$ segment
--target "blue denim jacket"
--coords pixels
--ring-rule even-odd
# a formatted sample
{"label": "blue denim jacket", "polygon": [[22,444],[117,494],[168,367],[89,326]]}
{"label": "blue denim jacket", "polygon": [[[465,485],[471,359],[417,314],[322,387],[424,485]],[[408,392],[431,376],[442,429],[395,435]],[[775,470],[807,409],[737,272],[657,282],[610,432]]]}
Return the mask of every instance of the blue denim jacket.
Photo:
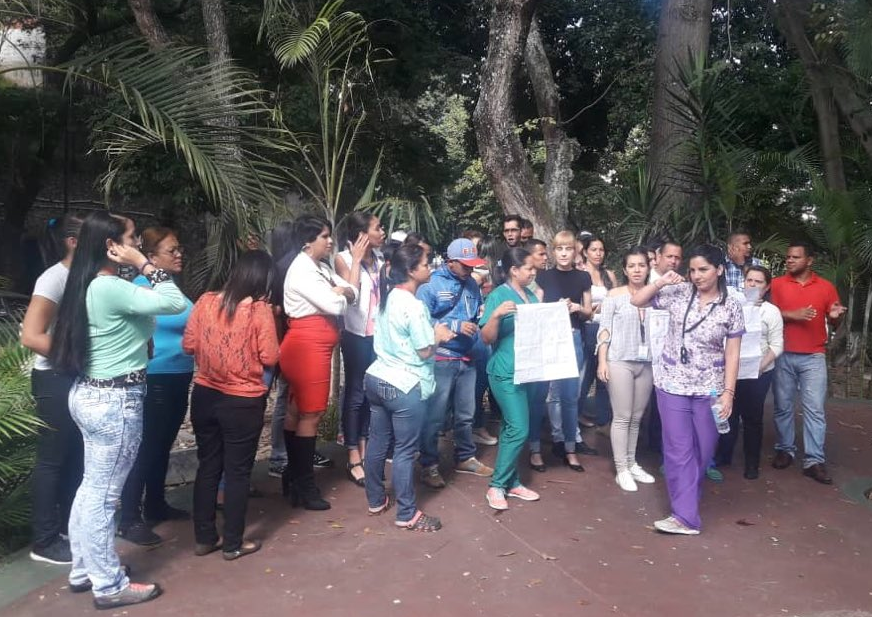
{"label": "blue denim jacket", "polygon": [[472,277],[462,280],[451,273],[446,264],[432,273],[430,282],[420,287],[417,292],[417,297],[427,308],[433,321],[445,324],[458,335],[453,339],[439,346],[436,355],[457,358],[470,355],[480,336],[470,337],[461,334],[461,322],[469,321],[477,323],[482,300],[478,285]]}

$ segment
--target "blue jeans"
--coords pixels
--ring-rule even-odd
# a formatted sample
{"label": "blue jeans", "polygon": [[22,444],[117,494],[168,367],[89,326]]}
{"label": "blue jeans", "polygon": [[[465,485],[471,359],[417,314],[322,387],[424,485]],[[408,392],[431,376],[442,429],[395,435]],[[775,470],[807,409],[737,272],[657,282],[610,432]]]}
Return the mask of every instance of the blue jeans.
{"label": "blue jeans", "polygon": [[279,373],[276,379],[276,384],[277,394],[271,422],[271,452],[269,460],[270,466],[283,466],[288,464],[288,458],[284,437],[284,424],[288,403],[288,383],[284,377]]}
{"label": "blue jeans", "polygon": [[349,449],[358,449],[360,441],[368,438],[370,419],[370,406],[364,391],[364,378],[366,371],[375,359],[374,346],[374,337],[359,336],[347,331],[342,331],[340,344],[344,363],[345,381],[341,420],[345,446]]}
{"label": "blue jeans", "polygon": [[803,460],[803,468],[825,462],[824,446],[826,429],[825,406],[827,387],[827,368],[824,353],[806,354],[785,352],[776,361],[774,393],[775,404],[774,417],[776,432],[776,450],[789,452],[792,456],[796,452],[795,435],[794,401],[798,389],[803,410],[803,435],[805,456]]}
{"label": "blue jeans", "polygon": [[611,421],[611,411],[608,391],[604,383],[595,377],[598,362],[595,351],[599,324],[594,322],[584,322],[582,332],[585,360],[585,364],[581,379],[581,387],[579,399],[579,411],[584,415],[586,401],[592,384],[595,380],[594,414],[593,419],[597,425],[604,426]]}
{"label": "blue jeans", "polygon": [[146,390],[145,384],[116,388],[98,388],[76,382],[69,393],[69,412],[82,433],[84,445],[84,474],[71,509],[69,525],[69,536],[73,562],[69,576],[70,584],[82,584],[90,580],[95,597],[118,593],[129,585],[129,580],[122,569],[114,546],[115,530],[115,510],[127,477],[135,461],[142,434],[143,403]]}
{"label": "blue jeans", "polygon": [[453,403],[455,452],[454,457],[456,462],[464,461],[476,455],[476,448],[472,438],[472,425],[475,411],[476,371],[474,364],[460,360],[436,361],[434,372],[436,387],[434,394],[428,401],[425,424],[422,431],[420,449],[421,453],[420,462],[423,467],[435,465],[439,463],[438,434],[444,423],[450,399]]}
{"label": "blue jeans", "polygon": [[[546,403],[550,422],[552,429],[552,442],[557,443],[563,442],[567,453],[575,452],[575,443],[581,441],[578,425],[578,414],[579,398],[581,393],[579,377],[555,381],[550,383]],[[577,364],[580,376],[584,375],[587,360],[580,330],[573,330],[572,334]],[[537,428],[531,426],[530,445],[531,452],[541,452],[539,441],[540,431],[538,427],[542,422],[536,422]]]}
{"label": "blue jeans", "polygon": [[364,378],[364,386],[371,408],[370,437],[364,462],[366,496],[370,508],[382,507],[386,500],[384,467],[389,450],[393,444],[392,483],[397,505],[396,521],[407,522],[413,518],[417,510],[414,482],[414,462],[427,407],[426,401],[421,398],[421,388],[418,384],[406,394],[389,383],[368,374]]}

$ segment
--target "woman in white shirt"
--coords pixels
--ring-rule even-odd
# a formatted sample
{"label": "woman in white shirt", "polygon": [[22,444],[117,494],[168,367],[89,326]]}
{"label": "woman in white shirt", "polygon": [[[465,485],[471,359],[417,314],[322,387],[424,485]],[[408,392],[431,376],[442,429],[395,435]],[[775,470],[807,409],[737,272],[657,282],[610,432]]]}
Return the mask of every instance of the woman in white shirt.
{"label": "woman in white shirt", "polygon": [[360,302],[349,306],[345,315],[345,328],[342,333],[340,342],[344,366],[345,383],[342,410],[342,427],[348,454],[347,473],[348,479],[359,486],[364,486],[363,460],[370,421],[370,406],[364,391],[364,376],[368,367],[376,358],[374,350],[374,331],[380,296],[379,292],[380,270],[384,262],[380,249],[385,239],[385,233],[377,216],[364,212],[353,212],[346,221],[347,250],[340,252],[336,261],[336,273],[357,289]]}
{"label": "woman in white shirt", "polygon": [[[737,440],[738,423],[741,416],[743,431],[743,447],[745,459],[744,476],[748,480],[758,479],[762,443],[764,402],[771,385],[774,374],[775,360],[783,353],[783,320],[779,309],[768,301],[763,301],[760,305],[761,319],[761,361],[758,379],[737,379],[734,409],[738,412],[730,416],[730,432],[720,436],[715,459],[718,465],[731,465],[734,447]],[[759,265],[749,265],[745,270],[745,289],[758,289],[758,298],[765,298],[771,284],[772,277],[769,270]]]}
{"label": "woman in white shirt", "polygon": [[284,306],[288,321],[288,331],[283,340],[280,351],[280,368],[289,385],[289,397],[293,398],[299,413],[298,417],[286,416],[285,437],[289,461],[283,477],[283,492],[290,495],[292,505],[301,505],[308,510],[328,510],[331,504],[322,498],[314,480],[313,460],[318,426],[327,408],[331,378],[331,357],[339,339],[339,320],[345,313],[349,304],[357,301],[357,291],[337,275],[326,262],[333,251],[332,226],[326,219],[312,215],[302,215],[294,224],[295,244],[299,251],[288,269],[284,284]]}

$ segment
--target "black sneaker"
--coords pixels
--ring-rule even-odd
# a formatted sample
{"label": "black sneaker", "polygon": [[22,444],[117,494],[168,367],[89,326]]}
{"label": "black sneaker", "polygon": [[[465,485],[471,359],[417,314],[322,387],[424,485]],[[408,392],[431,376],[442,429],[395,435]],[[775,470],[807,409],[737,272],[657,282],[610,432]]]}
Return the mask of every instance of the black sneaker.
{"label": "black sneaker", "polygon": [[146,602],[156,598],[161,595],[162,591],[161,587],[157,583],[149,584],[142,584],[132,583],[114,595],[94,597],[94,607],[101,610],[109,610],[124,606]]}
{"label": "black sneaker", "polygon": [[118,535],[129,542],[142,546],[152,546],[162,543],[162,538],[154,532],[142,521],[136,521],[126,526],[120,526],[118,530]]}
{"label": "black sneaker", "polygon": [[185,510],[173,507],[165,503],[162,507],[152,510],[146,510],[144,514],[145,521],[156,523],[167,521],[182,520],[188,520],[192,517],[189,512]]}
{"label": "black sneaker", "polygon": [[[84,583],[78,584],[69,584],[69,590],[73,593],[83,593],[92,590],[92,583],[88,578]],[[125,575],[129,577],[131,573],[130,567],[126,564],[122,564],[120,568],[124,571]]]}
{"label": "black sneaker", "polygon": [[44,547],[33,547],[30,553],[30,558],[35,561],[57,565],[68,565],[72,563],[72,559],[69,541],[58,537],[50,544]]}
{"label": "black sneaker", "polygon": [[583,442],[577,442],[576,445],[576,453],[578,454],[590,456],[596,456],[599,454],[598,450],[590,446]]}
{"label": "black sneaker", "polygon": [[314,454],[313,467],[322,469],[335,467],[333,461],[316,450]]}

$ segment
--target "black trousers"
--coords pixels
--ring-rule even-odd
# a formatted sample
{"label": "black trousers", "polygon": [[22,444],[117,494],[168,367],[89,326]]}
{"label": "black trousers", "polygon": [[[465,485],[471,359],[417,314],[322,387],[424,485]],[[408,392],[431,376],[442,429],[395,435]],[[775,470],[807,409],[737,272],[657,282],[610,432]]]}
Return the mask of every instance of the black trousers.
{"label": "black trousers", "polygon": [[35,399],[37,415],[49,427],[41,429],[37,440],[35,465],[31,476],[33,508],[32,519],[33,545],[42,548],[54,542],[60,533],[66,532],[71,505],[83,474],[83,442],[81,434],[68,409],[68,396],[74,378],[52,370],[33,370],[31,374],[32,393]]}
{"label": "black trousers", "polygon": [[215,544],[219,537],[216,526],[216,500],[220,478],[224,474],[224,529],[223,551],[237,550],[242,545],[251,474],[259,439],[264,424],[265,396],[249,397],[232,396],[195,383],[191,399],[191,418],[197,442],[199,464],[194,487],[193,517],[196,542],[200,544]]}
{"label": "black trousers", "polygon": [[741,418],[743,429],[743,445],[746,469],[755,469],[759,468],[762,444],[764,403],[772,382],[775,371],[771,370],[760,375],[758,379],[743,379],[737,381],[732,413],[729,419],[730,432],[720,436],[715,457],[717,465],[729,465],[732,461],[733,451],[738,438],[738,425]]}
{"label": "black trousers", "polygon": [[[143,512],[146,518],[158,518],[165,505],[165,485],[169,455],[187,410],[189,388],[193,373],[175,374],[148,374],[147,379],[147,390],[144,402],[142,439],[135,463],[126,481],[121,497],[121,527],[140,519]],[[143,507],[143,490],[145,494]]]}

